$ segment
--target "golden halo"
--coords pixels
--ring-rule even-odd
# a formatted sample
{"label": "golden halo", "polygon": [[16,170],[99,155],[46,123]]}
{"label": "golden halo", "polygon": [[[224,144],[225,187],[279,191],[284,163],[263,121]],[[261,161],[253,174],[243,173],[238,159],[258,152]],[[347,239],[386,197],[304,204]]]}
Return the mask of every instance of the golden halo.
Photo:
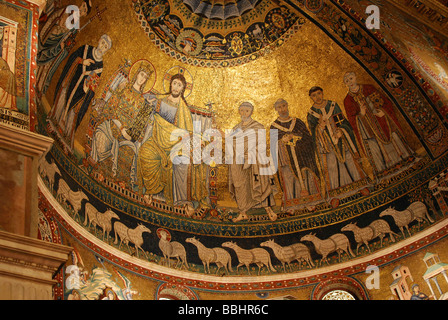
{"label": "golden halo", "polygon": [[156,70],[152,63],[147,60],[143,59],[139,60],[137,60],[132,66],[129,73],[129,81],[133,81],[133,79],[137,76],[137,72],[143,70],[150,74],[150,76],[143,89],[142,92],[144,94],[148,93],[153,89],[156,82],[157,74],[156,75]]}
{"label": "golden halo", "polygon": [[186,69],[179,66],[174,66],[166,72],[164,77],[163,80],[163,87],[166,93],[170,92],[169,87],[171,82],[171,78],[175,75],[178,74],[182,74],[185,78],[187,83],[185,88],[184,97],[186,98],[191,95],[193,88],[194,82],[193,77],[190,72]]}
{"label": "golden halo", "polygon": [[164,232],[167,234],[167,241],[171,241],[171,235],[169,231],[163,228],[158,228],[160,229],[157,229],[156,233],[159,239],[161,239],[161,233]]}

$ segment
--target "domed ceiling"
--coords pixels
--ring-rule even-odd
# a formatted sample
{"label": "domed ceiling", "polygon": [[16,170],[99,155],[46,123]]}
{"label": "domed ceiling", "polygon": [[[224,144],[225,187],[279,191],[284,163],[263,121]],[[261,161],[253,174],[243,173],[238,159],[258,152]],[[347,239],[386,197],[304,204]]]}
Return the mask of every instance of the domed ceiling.
{"label": "domed ceiling", "polygon": [[143,1],[134,1],[134,9],[142,26],[150,39],[161,49],[182,62],[194,65],[213,67],[223,67],[242,64],[256,59],[280,46],[304,23],[304,19],[293,13],[285,6],[279,6],[269,1],[249,1],[219,1],[215,2],[197,1],[175,1],[171,2]]}
{"label": "domed ceiling", "polygon": [[[366,30],[364,18],[343,1],[320,1],[210,0],[112,0],[105,2],[93,1],[89,12],[81,11],[80,30],[64,28],[66,0],[43,16],[40,34],[38,88],[40,94],[38,131],[55,139],[55,144],[41,164],[42,176],[51,203],[70,216],[70,226],[94,236],[107,247],[147,262],[149,267],[162,266],[167,273],[182,271],[182,277],[211,274],[232,277],[245,277],[249,275],[277,276],[355,260],[405,240],[441,220],[441,202],[432,195],[441,180],[433,179],[447,167],[446,97],[419,73],[413,63],[378,32]],[[258,143],[250,143],[231,143],[242,134]],[[448,71],[447,59],[437,58],[441,67]]]}

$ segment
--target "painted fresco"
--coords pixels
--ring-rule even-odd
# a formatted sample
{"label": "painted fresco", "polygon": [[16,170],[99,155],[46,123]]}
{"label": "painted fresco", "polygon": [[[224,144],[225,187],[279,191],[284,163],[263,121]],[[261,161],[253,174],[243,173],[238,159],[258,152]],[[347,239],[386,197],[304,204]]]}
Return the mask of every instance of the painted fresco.
{"label": "painted fresco", "polygon": [[[64,30],[64,3],[48,9],[42,18],[48,20],[48,38],[43,40],[38,56],[49,60],[40,67],[38,88],[41,94],[39,132],[55,139],[55,147],[40,161],[41,177],[51,195],[81,228],[127,256],[184,272],[225,276],[272,275],[310,270],[362,258],[414,236],[443,221],[446,205],[443,191],[447,178],[440,174],[447,166],[447,136],[442,99],[424,94],[432,89],[428,83],[416,81],[392,50],[379,42],[334,2],[307,2],[285,7],[263,1],[255,3],[255,9],[242,13],[240,17],[248,17],[246,26],[236,25],[230,33],[216,31],[217,26],[191,30],[191,9],[179,1],[116,1],[101,5],[81,1],[81,30]],[[241,163],[226,160],[238,154],[238,145],[233,144],[234,137],[252,133],[263,143],[248,144],[243,150]],[[224,55],[208,56],[212,37],[223,39],[230,36],[235,38],[220,42]],[[246,159],[255,154],[266,158],[251,163]],[[108,279],[119,276],[109,270]],[[140,25],[149,20],[145,31]],[[124,17],[117,23],[115,16]]]}
{"label": "painted fresco", "polygon": [[36,124],[36,93],[34,89],[35,83],[35,78],[36,64],[32,62],[36,56],[37,37],[36,39],[37,29],[38,8],[36,5],[23,2],[19,3],[12,1],[3,1],[0,5],[1,10],[0,19],[0,122],[9,126],[33,131]]}

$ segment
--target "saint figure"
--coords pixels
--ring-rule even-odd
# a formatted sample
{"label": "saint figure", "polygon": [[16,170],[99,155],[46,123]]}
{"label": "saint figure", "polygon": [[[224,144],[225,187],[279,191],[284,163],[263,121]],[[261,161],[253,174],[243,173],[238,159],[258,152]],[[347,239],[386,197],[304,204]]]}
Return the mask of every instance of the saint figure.
{"label": "saint figure", "polygon": [[[67,29],[66,22],[69,16],[66,12],[66,8],[64,7],[54,10],[48,17],[39,34],[37,61],[38,68],[37,79],[37,88],[41,94],[45,94],[49,86],[55,72],[63,60],[67,57],[75,42],[74,39],[78,33],[78,29]],[[86,17],[91,11],[91,0],[84,0],[79,8],[79,17]]]}
{"label": "saint figure", "polygon": [[0,107],[9,109],[13,110],[17,110],[16,99],[17,90],[16,83],[16,79],[15,75],[11,70],[9,65],[7,61],[0,57]]}
{"label": "saint figure", "polygon": [[353,129],[359,146],[367,156],[374,170],[375,175],[389,168],[410,156],[410,150],[403,138],[403,134],[396,114],[392,103],[389,99],[373,86],[368,84],[358,84],[356,74],[352,72],[347,72],[344,77],[344,82],[349,90],[344,102],[347,117]]}
{"label": "saint figure", "polygon": [[350,124],[343,114],[341,109],[338,104],[334,101],[324,99],[323,89],[317,86],[310,89],[309,94],[314,103],[308,114],[308,123],[311,133],[312,138],[315,144],[320,163],[328,191],[334,190],[348,185],[365,178],[365,174],[361,166],[358,162],[360,158],[355,136],[352,128]]}
{"label": "saint figure", "polygon": [[278,118],[272,123],[271,129],[278,129],[278,157],[279,161],[278,166],[278,175],[280,184],[283,191],[283,203],[285,208],[293,207],[295,204],[293,200],[312,195],[320,194],[320,175],[316,160],[316,148],[311,135],[304,122],[298,118],[290,117],[289,108],[287,101],[280,99],[273,105],[278,114]]}
{"label": "saint figure", "polygon": [[112,176],[115,178],[118,172],[119,152],[120,148],[126,147],[124,153],[131,153],[125,157],[131,159],[130,164],[126,159],[122,159],[126,166],[126,170],[122,170],[126,177],[118,177],[125,179],[131,178],[131,185],[137,184],[137,176],[136,172],[137,162],[136,156],[141,145],[148,138],[148,134],[144,134],[145,129],[143,126],[139,131],[132,132],[133,125],[138,117],[142,117],[142,112],[146,111],[149,118],[149,114],[153,109],[151,105],[155,100],[155,97],[149,94],[144,94],[146,84],[154,72],[149,63],[140,62],[136,67],[138,69],[132,79],[122,78],[120,73],[117,75],[104,98],[96,102],[95,106],[100,113],[100,123],[96,128],[92,140],[92,151],[90,156],[96,164],[110,158],[112,162]]}
{"label": "saint figure", "polygon": [[428,300],[434,296],[429,297],[424,293],[420,291],[420,287],[418,284],[414,284],[412,287],[412,291],[413,293],[410,299],[411,300]]}
{"label": "saint figure", "polygon": [[71,145],[71,149],[73,149],[74,139],[74,133],[81,123],[95,94],[103,69],[103,56],[112,47],[112,41],[108,35],[103,35],[100,39],[97,47],[86,45],[80,47],[69,57],[57,84],[53,107],[49,114],[49,118],[54,120],[62,130],[66,139]]}
{"label": "saint figure", "polygon": [[[275,205],[274,192],[274,188],[275,184],[273,176],[262,173],[262,165],[259,161],[260,144],[265,143],[265,141],[258,141],[259,136],[258,131],[265,129],[262,124],[251,118],[254,108],[252,104],[248,102],[244,102],[239,107],[239,113],[241,117],[241,122],[234,127],[231,132],[233,152],[234,158],[229,166],[229,190],[232,197],[237,203],[239,214],[233,221],[236,222],[249,219],[247,212],[253,208],[264,208],[268,214],[269,218],[274,222],[277,218],[277,214],[270,208]],[[233,137],[237,139],[233,145]],[[265,150],[263,145],[261,149]],[[244,144],[243,146],[238,144]],[[238,151],[243,150],[244,152]]]}

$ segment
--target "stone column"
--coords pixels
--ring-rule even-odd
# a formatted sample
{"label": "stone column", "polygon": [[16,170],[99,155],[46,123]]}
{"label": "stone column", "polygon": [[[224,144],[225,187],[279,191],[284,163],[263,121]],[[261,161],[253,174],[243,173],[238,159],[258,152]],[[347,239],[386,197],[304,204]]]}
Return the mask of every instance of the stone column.
{"label": "stone column", "polygon": [[437,288],[440,294],[441,295],[442,295],[442,291],[438,283],[436,276],[435,275],[432,279],[436,285]]}
{"label": "stone column", "polygon": [[444,271],[443,269],[442,273],[448,285],[448,277],[445,269]]}
{"label": "stone column", "polygon": [[430,279],[425,279],[425,281],[427,284],[431,292],[431,293],[434,297],[436,300],[436,297],[433,289],[430,282]]}

